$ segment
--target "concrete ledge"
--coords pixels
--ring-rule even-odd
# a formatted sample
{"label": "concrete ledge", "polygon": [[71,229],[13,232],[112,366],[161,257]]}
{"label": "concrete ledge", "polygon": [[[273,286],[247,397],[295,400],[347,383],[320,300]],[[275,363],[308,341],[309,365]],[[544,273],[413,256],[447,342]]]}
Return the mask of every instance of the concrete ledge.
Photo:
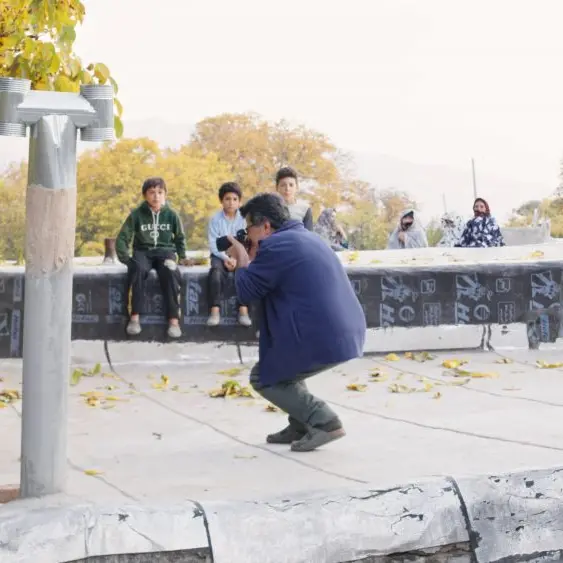
{"label": "concrete ledge", "polygon": [[202,504],[207,515],[215,563],[230,563],[237,561],[248,563],[336,563],[359,560],[368,557],[451,545],[469,540],[460,504],[452,485],[446,478],[384,490],[365,488],[337,493],[329,492],[286,499],[282,498],[266,501],[231,503],[208,503]]}
{"label": "concrete ledge", "polygon": [[412,484],[382,489],[366,487],[254,501],[187,503],[171,506],[124,506],[102,507],[96,505],[64,503],[52,498],[18,501],[0,507],[0,562],[5,563],[162,563],[166,562],[205,563],[381,563],[423,561],[438,563],[477,563],[560,560],[563,555],[563,467],[497,476],[484,476],[458,479],[440,477]]}
{"label": "concrete ledge", "polygon": [[203,513],[195,503],[189,502],[175,506],[126,506],[102,507],[91,504],[50,506],[48,498],[12,502],[0,508],[0,562],[5,563],[59,563],[84,560],[93,557],[113,556],[123,554],[151,554],[168,551],[197,550],[208,550],[208,542]]}
{"label": "concrete ledge", "polygon": [[561,560],[563,556],[563,467],[476,479],[459,479],[459,487],[466,504],[472,532],[471,544],[479,561],[485,562],[500,561],[515,561],[542,558],[546,560]]}

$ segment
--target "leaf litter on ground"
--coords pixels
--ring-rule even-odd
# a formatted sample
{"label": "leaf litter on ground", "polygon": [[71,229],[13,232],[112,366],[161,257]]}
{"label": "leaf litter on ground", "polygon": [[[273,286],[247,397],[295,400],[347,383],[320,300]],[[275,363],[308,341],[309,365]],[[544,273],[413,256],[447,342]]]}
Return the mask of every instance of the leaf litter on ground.
{"label": "leaf litter on ground", "polygon": [[563,362],[558,362],[550,363],[546,362],[543,360],[537,360],[536,365],[538,368],[543,369],[551,369],[563,367]]}
{"label": "leaf litter on ground", "polygon": [[221,388],[211,389],[208,393],[211,398],[233,398],[235,397],[250,398],[254,397],[250,387],[241,385],[237,380],[227,380],[221,384]]}
{"label": "leaf litter on ground", "polygon": [[21,399],[21,394],[18,390],[8,389],[0,390],[0,408],[4,408],[9,405]]}

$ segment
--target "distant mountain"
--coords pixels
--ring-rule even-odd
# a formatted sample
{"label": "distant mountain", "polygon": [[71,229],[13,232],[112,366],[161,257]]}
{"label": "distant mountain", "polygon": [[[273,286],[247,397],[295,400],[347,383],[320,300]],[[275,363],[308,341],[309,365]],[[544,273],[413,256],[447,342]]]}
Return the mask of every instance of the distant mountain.
{"label": "distant mountain", "polygon": [[[443,213],[444,209],[443,193],[448,210],[460,212],[464,216],[470,215],[473,193],[470,169],[464,170],[443,165],[418,164],[395,156],[372,153],[350,151],[356,163],[357,177],[381,189],[394,188],[408,192],[420,205],[422,218],[426,221]],[[505,220],[513,209],[528,200],[546,197],[553,191],[553,186],[523,182],[507,176],[503,178],[478,168],[477,173],[478,195],[488,200],[494,213],[501,221]],[[155,118],[125,122],[125,136],[130,137],[149,137],[157,141],[161,146],[177,147],[189,141],[194,125],[183,123],[173,123]],[[10,162],[27,158],[27,139],[0,137],[0,170],[4,170]],[[88,148],[94,148],[92,143],[79,143],[79,152]]]}

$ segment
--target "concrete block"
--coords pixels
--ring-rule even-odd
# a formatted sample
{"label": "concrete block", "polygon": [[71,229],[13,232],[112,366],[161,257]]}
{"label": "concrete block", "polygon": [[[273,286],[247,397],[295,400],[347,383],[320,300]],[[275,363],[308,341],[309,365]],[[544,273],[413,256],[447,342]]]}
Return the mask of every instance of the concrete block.
{"label": "concrete block", "polygon": [[471,544],[478,562],[487,563],[499,561],[543,561],[560,560],[563,556],[563,468],[548,469],[514,473],[507,475],[459,479],[458,484],[466,505],[471,527]]}
{"label": "concrete block", "polygon": [[48,498],[13,502],[0,508],[0,562],[5,563],[61,563],[80,560],[90,557],[140,553],[158,553],[170,551],[208,549],[208,543],[203,514],[196,504],[189,501],[177,506],[99,506],[91,504],[67,505],[53,505]]}
{"label": "concrete block", "polygon": [[450,481],[442,477],[425,482],[380,490],[364,488],[339,492],[331,491],[297,496],[292,494],[291,499],[262,500],[230,503],[209,502],[202,504],[208,520],[214,563],[244,562],[249,563],[342,563],[402,552],[417,551],[468,542],[468,535],[458,499]]}

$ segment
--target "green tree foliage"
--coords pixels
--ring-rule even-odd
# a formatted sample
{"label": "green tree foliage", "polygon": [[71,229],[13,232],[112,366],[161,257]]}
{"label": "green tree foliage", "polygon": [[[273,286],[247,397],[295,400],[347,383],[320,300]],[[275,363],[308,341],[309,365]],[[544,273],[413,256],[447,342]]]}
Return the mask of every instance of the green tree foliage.
{"label": "green tree foliage", "polygon": [[538,209],[539,218],[545,217],[550,219],[551,225],[551,236],[558,238],[563,238],[563,196],[560,187],[554,195],[543,200],[533,200],[526,202],[513,212],[512,216],[506,225],[513,227],[517,227],[532,226],[534,214],[535,209]]}
{"label": "green tree foliage", "polygon": [[[110,74],[109,68],[102,63],[92,63],[85,66],[73,50],[77,26],[82,23],[85,15],[85,6],[78,0],[0,0],[0,76],[26,78],[31,80],[33,89],[78,92],[81,84],[101,84],[112,83],[116,95],[118,90],[117,84]],[[123,129],[121,120],[122,106],[116,99],[115,127],[117,136],[121,136]]]}

